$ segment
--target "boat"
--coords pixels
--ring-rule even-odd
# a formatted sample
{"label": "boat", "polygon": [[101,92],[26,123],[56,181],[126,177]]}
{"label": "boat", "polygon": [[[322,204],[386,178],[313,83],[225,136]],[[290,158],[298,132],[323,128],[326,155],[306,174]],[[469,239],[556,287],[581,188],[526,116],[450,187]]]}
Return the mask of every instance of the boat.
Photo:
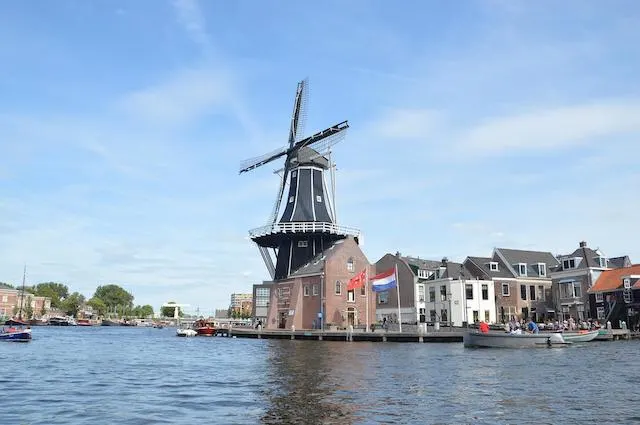
{"label": "boat", "polygon": [[30,326],[47,326],[48,324],[48,320],[46,319],[31,319],[29,323]]}
{"label": "boat", "polygon": [[23,275],[23,280],[20,299],[20,305],[17,319],[10,319],[4,323],[10,327],[0,329],[0,341],[23,342],[29,342],[32,338],[32,333],[31,329],[28,325],[22,318],[22,311],[26,278],[26,266],[25,264]]}
{"label": "boat", "polygon": [[515,334],[503,332],[491,332],[485,333],[474,330],[470,330],[464,334],[463,339],[464,347],[479,347],[502,348],[528,348],[548,346],[563,346],[571,343],[564,340],[562,334],[558,333],[543,333],[533,334],[527,333],[519,334]]}
{"label": "boat", "polygon": [[120,326],[120,322],[116,320],[107,319],[103,319],[101,323],[101,326]]}
{"label": "boat", "polygon": [[65,317],[51,317],[49,320],[49,326],[70,326],[70,324],[69,320]]}
{"label": "boat", "polygon": [[199,334],[193,329],[187,328],[178,328],[176,331],[176,336],[181,337],[194,337]]}
{"label": "boat", "polygon": [[216,331],[215,323],[209,320],[205,319],[201,319],[194,322],[193,326],[198,336],[211,336],[215,335]]}
{"label": "boat", "polygon": [[32,340],[31,329],[28,327],[25,329],[13,327],[4,328],[4,326],[0,331],[0,341],[21,342],[28,342]]}
{"label": "boat", "polygon": [[585,330],[577,332],[565,332],[561,333],[562,337],[563,337],[564,341],[569,342],[576,343],[580,343],[592,341],[598,337],[600,331],[598,328],[597,330],[587,331]]}
{"label": "boat", "polygon": [[77,326],[93,326],[93,325],[89,319],[77,319]]}

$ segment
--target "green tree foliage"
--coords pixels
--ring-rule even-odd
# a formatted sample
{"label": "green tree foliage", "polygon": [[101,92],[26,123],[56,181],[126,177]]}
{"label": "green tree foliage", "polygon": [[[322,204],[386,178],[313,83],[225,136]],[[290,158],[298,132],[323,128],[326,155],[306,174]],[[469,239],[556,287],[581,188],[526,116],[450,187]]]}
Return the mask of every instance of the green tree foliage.
{"label": "green tree foliage", "polygon": [[[178,316],[182,318],[183,314],[182,310],[180,307],[176,307],[167,306],[161,308],[161,315],[164,317],[174,317],[175,311],[176,308],[178,309]],[[170,301],[166,304],[175,304],[175,302],[174,301]]]}
{"label": "green tree foliage", "polygon": [[51,282],[46,282],[44,283],[40,283],[31,288],[33,290],[29,292],[31,292],[38,296],[47,297],[51,299],[51,306],[54,308],[61,308],[63,300],[69,296],[69,290],[67,286],[63,284],[59,283]]}
{"label": "green tree foliage", "polygon": [[153,307],[149,305],[145,305],[143,306],[137,305],[133,310],[133,314],[135,317],[142,318],[148,318],[153,316],[154,312]]}
{"label": "green tree foliage", "polygon": [[33,308],[29,302],[26,302],[23,308],[23,318],[28,319],[32,319],[33,317],[34,312]]}
{"label": "green tree foliage", "polygon": [[0,288],[3,288],[14,289],[14,286],[10,284],[2,282],[0,282]]}
{"label": "green tree foliage", "polygon": [[126,312],[121,310],[127,308],[132,309],[134,296],[116,284],[108,284],[110,285],[98,286],[93,297],[102,300],[109,310],[117,308],[124,314]]}
{"label": "green tree foliage", "polygon": [[107,305],[99,298],[94,297],[87,301],[87,305],[91,306],[98,316],[104,316],[107,311]]}
{"label": "green tree foliage", "polygon": [[85,297],[81,294],[77,292],[74,292],[62,301],[61,309],[69,316],[75,317],[82,306],[85,302]]}

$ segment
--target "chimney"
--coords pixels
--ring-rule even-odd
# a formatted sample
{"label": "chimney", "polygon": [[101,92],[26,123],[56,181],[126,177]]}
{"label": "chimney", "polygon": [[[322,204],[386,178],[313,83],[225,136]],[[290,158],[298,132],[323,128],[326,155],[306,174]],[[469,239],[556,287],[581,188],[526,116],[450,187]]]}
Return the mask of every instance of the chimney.
{"label": "chimney", "polygon": [[399,251],[397,251],[395,255],[395,256],[399,258],[401,255]]}
{"label": "chimney", "polygon": [[442,266],[445,266],[446,267],[448,260],[448,258],[447,257],[443,257],[441,261],[442,261]]}
{"label": "chimney", "polygon": [[581,248],[585,248],[587,247],[587,243],[586,241],[582,241],[579,243],[579,247]]}

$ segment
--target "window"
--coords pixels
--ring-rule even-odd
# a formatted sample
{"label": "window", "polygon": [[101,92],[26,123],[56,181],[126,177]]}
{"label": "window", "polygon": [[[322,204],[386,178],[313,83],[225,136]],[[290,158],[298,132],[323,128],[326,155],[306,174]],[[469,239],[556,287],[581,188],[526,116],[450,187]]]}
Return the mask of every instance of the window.
{"label": "window", "polygon": [[545,299],[545,290],[543,285],[538,285],[537,294],[537,299],[540,301],[544,301]]}
{"label": "window", "polygon": [[308,285],[304,285],[303,290],[304,296],[309,296],[310,292],[309,287]]}
{"label": "window", "polygon": [[347,293],[347,301],[350,302],[355,302],[355,291],[353,290],[348,290]]}
{"label": "window", "polygon": [[525,263],[519,263],[518,266],[519,275],[522,276],[527,276],[527,264]]}
{"label": "window", "polygon": [[294,199],[294,196],[290,196],[289,199],[288,203],[289,201],[289,203],[293,203]]}
{"label": "window", "polygon": [[6,303],[7,301],[8,303],[8,297],[7,295],[3,295],[2,298],[2,302]]}
{"label": "window", "polygon": [[256,297],[269,297],[270,295],[270,288],[256,288]]}
{"label": "window", "polygon": [[297,171],[294,170],[292,173],[292,177],[295,178],[297,174]]}
{"label": "window", "polygon": [[581,282],[574,282],[573,285],[573,297],[576,298],[581,298],[582,294],[581,293]]}
{"label": "window", "polygon": [[575,259],[571,258],[573,259],[567,259],[563,260],[563,269],[570,269],[575,268]]}
{"label": "window", "polygon": [[535,301],[536,299],[536,289],[535,285],[531,285],[529,288],[529,294],[530,300]]}
{"label": "window", "polygon": [[520,293],[522,301],[527,299],[527,289],[526,285],[520,285]]}
{"label": "window", "polygon": [[538,268],[539,276],[542,277],[546,277],[546,264],[544,263],[538,263]]}
{"label": "window", "polygon": [[425,300],[425,289],[423,285],[419,285],[418,288],[418,296],[419,302],[424,302]]}
{"label": "window", "polygon": [[484,313],[484,321],[487,323],[491,322],[490,321],[490,312],[489,310],[485,310]]}
{"label": "window", "polygon": [[448,313],[446,309],[442,309],[441,312],[441,321],[446,322],[448,322]]}
{"label": "window", "polygon": [[347,271],[352,272],[354,271],[354,262],[352,258],[349,258],[347,262]]}
{"label": "window", "polygon": [[300,248],[304,248],[308,247],[308,241],[306,240],[302,240],[298,241],[298,247]]}
{"label": "window", "polygon": [[479,321],[479,311],[475,310],[473,310],[473,322],[475,323]]}
{"label": "window", "polygon": [[340,281],[336,281],[335,286],[335,294],[337,295],[341,295],[341,283]]}
{"label": "window", "polygon": [[366,283],[364,284],[360,287],[360,294],[361,296],[365,296],[366,294]]}
{"label": "window", "polygon": [[430,287],[429,290],[429,302],[435,302],[435,289],[434,287]]}
{"label": "window", "polygon": [[605,301],[603,300],[604,296],[603,298],[603,293],[597,293],[596,292],[595,297],[596,302],[601,302]]}
{"label": "window", "polygon": [[256,298],[255,303],[256,307],[267,307],[269,303],[267,298]]}
{"label": "window", "polygon": [[316,196],[316,201],[317,203],[321,203],[322,201],[322,197],[319,195]]}
{"label": "window", "polygon": [[440,300],[442,301],[446,301],[447,297],[446,287],[447,286],[444,285],[440,286]]}
{"label": "window", "polygon": [[502,295],[505,296],[510,296],[509,284],[507,283],[502,283]]}
{"label": "window", "polygon": [[488,289],[488,285],[486,284],[482,284],[482,300],[488,300],[489,298]]}
{"label": "window", "polygon": [[389,295],[388,291],[377,292],[378,300],[378,304],[388,304],[388,299]]}
{"label": "window", "polygon": [[465,295],[467,300],[471,300],[474,298],[473,291],[473,285],[471,284],[466,284],[465,287]]}
{"label": "window", "polygon": [[430,310],[430,320],[431,322],[435,322],[436,320],[436,310]]}
{"label": "window", "polygon": [[418,272],[418,277],[423,279],[427,279],[429,276],[429,274],[427,270],[419,269]]}
{"label": "window", "polygon": [[491,262],[489,263],[490,267],[490,270],[493,271],[498,271],[498,263],[496,262]]}
{"label": "window", "polygon": [[599,320],[603,320],[606,318],[605,313],[605,308],[603,307],[597,307],[597,319]]}
{"label": "window", "polygon": [[607,267],[607,259],[603,257],[599,257],[599,261],[600,267],[605,268]]}

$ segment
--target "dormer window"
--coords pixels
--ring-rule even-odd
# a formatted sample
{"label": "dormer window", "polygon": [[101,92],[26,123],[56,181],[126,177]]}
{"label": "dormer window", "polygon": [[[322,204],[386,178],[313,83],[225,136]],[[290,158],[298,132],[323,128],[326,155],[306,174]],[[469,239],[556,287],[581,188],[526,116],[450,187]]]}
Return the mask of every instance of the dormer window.
{"label": "dormer window", "polygon": [[419,269],[418,272],[418,277],[423,279],[427,279],[429,276],[428,272],[427,270]]}
{"label": "dormer window", "polygon": [[572,269],[576,267],[575,259],[573,258],[569,259],[567,259],[563,260],[563,270]]}
{"label": "dormer window", "polygon": [[292,171],[292,178],[295,178],[297,175],[297,171],[293,170],[295,171]]}
{"label": "dormer window", "polygon": [[539,276],[542,277],[546,277],[546,264],[544,263],[538,263],[538,268]]}
{"label": "dormer window", "polygon": [[607,266],[607,259],[604,257],[598,257],[599,263],[601,268],[606,268]]}
{"label": "dormer window", "polygon": [[290,196],[289,199],[290,200],[287,202],[292,203],[294,202],[294,196]]}
{"label": "dormer window", "polygon": [[498,266],[498,262],[490,262],[489,264],[491,272],[492,271],[497,271],[499,270]]}
{"label": "dormer window", "polygon": [[520,276],[527,276],[527,264],[525,263],[518,263],[518,272]]}
{"label": "dormer window", "polygon": [[347,271],[352,272],[354,271],[354,262],[352,258],[349,258],[347,262]]}
{"label": "dormer window", "polygon": [[321,203],[322,201],[322,197],[319,195],[317,195],[316,198],[316,202]]}

